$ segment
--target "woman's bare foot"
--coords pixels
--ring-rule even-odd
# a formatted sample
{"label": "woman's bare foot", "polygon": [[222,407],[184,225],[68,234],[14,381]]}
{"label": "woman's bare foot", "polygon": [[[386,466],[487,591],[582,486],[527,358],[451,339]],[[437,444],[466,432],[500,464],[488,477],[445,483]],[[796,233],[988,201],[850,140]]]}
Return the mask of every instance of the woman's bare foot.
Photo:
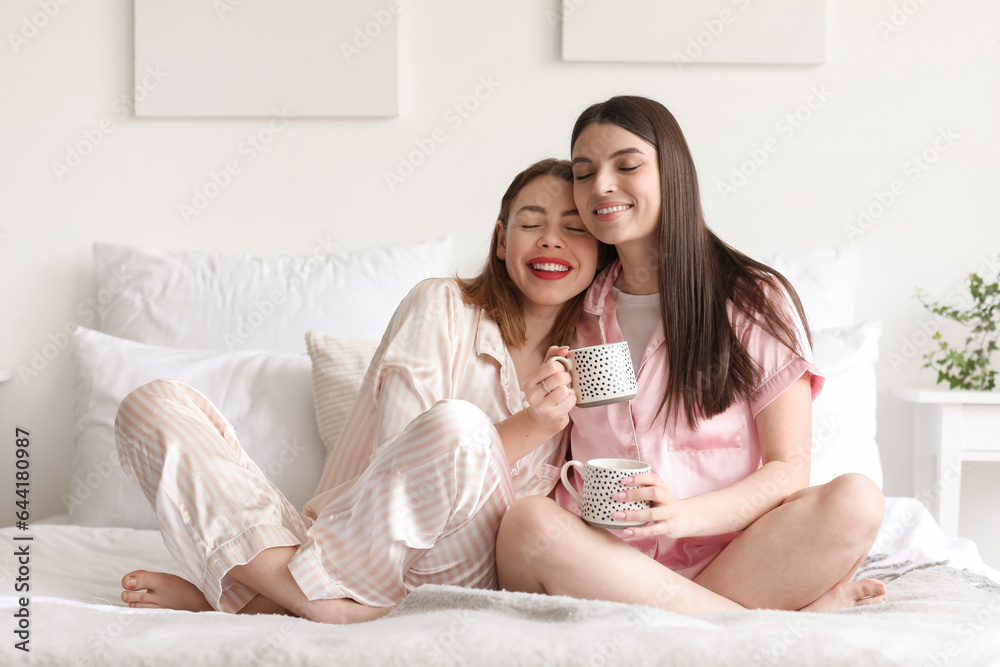
{"label": "woman's bare foot", "polygon": [[131,608],[151,608],[193,611],[210,611],[214,610],[200,590],[193,584],[184,579],[172,574],[137,570],[124,575],[122,582],[123,592],[120,598]]}
{"label": "woman's bare foot", "polygon": [[[122,580],[123,592],[120,598],[132,608],[152,608],[194,611],[210,611],[214,610],[200,590],[187,580],[172,574],[136,570],[125,575]],[[348,624],[374,620],[391,612],[394,607],[370,607],[349,599],[309,600],[297,611],[299,615],[314,621],[335,624]],[[258,593],[239,613],[287,614],[292,613]]]}
{"label": "woman's bare foot", "polygon": [[886,599],[886,587],[884,583],[875,579],[868,578],[857,581],[839,583],[810,604],[802,608],[801,611],[820,612],[827,612],[849,607],[861,606],[884,603]]}

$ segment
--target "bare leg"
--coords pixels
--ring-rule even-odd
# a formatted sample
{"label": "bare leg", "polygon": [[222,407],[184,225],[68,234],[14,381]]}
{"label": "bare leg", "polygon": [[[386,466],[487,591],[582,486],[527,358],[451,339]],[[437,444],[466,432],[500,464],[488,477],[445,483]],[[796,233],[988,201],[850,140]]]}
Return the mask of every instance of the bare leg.
{"label": "bare leg", "polygon": [[[202,592],[192,583],[173,574],[137,570],[126,574],[122,581],[123,592],[120,598],[134,608],[150,608],[171,609],[198,612],[214,611]],[[279,614],[290,615],[290,612],[262,595],[258,594],[237,613],[244,614]]]}
{"label": "bare leg", "polygon": [[694,581],[705,587],[750,608],[803,609],[822,611],[884,601],[885,585],[873,578],[851,583],[850,578],[867,554],[877,535],[884,508],[884,498],[875,484],[863,475],[846,474],[825,485],[803,489],[793,494],[781,505],[757,520],[730,544]]}
{"label": "bare leg", "polygon": [[314,621],[337,624],[361,622],[376,619],[390,612],[394,607],[369,607],[348,599],[309,600],[301,590],[289,570],[288,565],[298,548],[289,546],[268,548],[264,550],[248,563],[231,568],[229,575],[296,615]]}
{"label": "bare leg", "polygon": [[[282,614],[295,615],[321,622],[339,624],[361,622],[378,618],[390,612],[392,607],[381,608],[369,607],[348,599],[308,600],[296,583],[287,566],[296,551],[296,547],[274,547],[263,551],[247,564],[234,567],[229,573],[232,578],[259,592],[239,613],[256,614]],[[214,610],[199,589],[193,584],[175,575],[137,570],[124,576],[122,598],[130,607],[147,608],[164,608],[194,611],[210,611]]]}
{"label": "bare leg", "polygon": [[548,498],[534,496],[518,500],[502,520],[497,543],[497,564],[501,587],[510,590],[565,595],[585,599],[595,599],[649,605],[680,613],[693,614],[740,609],[740,605],[697,584],[668,569],[604,530],[592,527]]}
{"label": "bare leg", "polygon": [[[232,425],[204,395],[179,382],[160,379],[137,388],[122,401],[116,420],[116,438],[123,471],[139,485],[155,512],[165,546],[185,573],[186,579],[138,570],[123,577],[123,602],[177,609],[205,610],[217,605],[223,611],[265,610],[269,613],[280,613],[280,607],[263,604],[257,592],[229,579],[223,593],[222,580],[233,561],[231,553],[246,541],[249,559],[258,544],[297,544],[304,540],[309,522],[266,479],[262,471],[241,448]],[[209,517],[188,511],[191,506],[214,506],[220,509]],[[215,552],[227,554],[222,563],[212,563],[207,555]],[[239,536],[243,537],[224,550],[218,548]],[[133,585],[128,585],[129,576],[137,577]]]}

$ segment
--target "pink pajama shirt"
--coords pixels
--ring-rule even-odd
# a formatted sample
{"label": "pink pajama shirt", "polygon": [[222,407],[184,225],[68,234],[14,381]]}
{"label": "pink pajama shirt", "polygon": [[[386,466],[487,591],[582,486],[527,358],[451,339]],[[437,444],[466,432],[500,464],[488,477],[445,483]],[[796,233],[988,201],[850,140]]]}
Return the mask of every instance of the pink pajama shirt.
{"label": "pink pajama shirt", "polygon": [[[642,354],[640,366],[636,370],[638,393],[633,400],[601,407],[573,409],[570,442],[572,458],[583,461],[598,458],[624,458],[645,461],[663,479],[678,500],[727,488],[756,471],[761,465],[761,450],[755,421],[757,414],[805,373],[810,373],[813,399],[819,393],[825,381],[818,368],[730,306],[734,332],[763,371],[763,379],[748,402],[738,402],[720,414],[691,429],[684,419],[667,419],[664,411],[658,414],[668,375],[663,328],[660,322]],[[628,539],[631,545],[688,578],[695,578],[739,533],[675,539],[664,537]],[[581,347],[624,340],[616,318],[612,287],[621,267],[617,261],[600,273],[589,289],[573,347]],[[555,497],[563,507],[576,511],[576,504],[562,486]],[[801,347],[808,351],[807,340],[801,340]],[[782,299],[792,306],[783,293]]]}
{"label": "pink pajama shirt", "polygon": [[194,389],[176,381],[159,380],[136,389],[122,402],[115,427],[123,469],[142,489],[154,508],[167,548],[215,608],[235,613],[253,597],[254,592],[228,576],[228,571],[269,547],[294,545],[297,549],[288,569],[309,599],[350,598],[372,606],[393,606],[418,585],[432,583],[485,588],[496,588],[495,536],[503,515],[517,497],[552,491],[566,447],[559,435],[510,466],[494,425],[525,407],[514,368],[495,322],[479,309],[464,302],[454,280],[435,279],[419,283],[400,305],[376,353],[338,443],[329,456],[315,496],[301,512],[294,508],[240,449],[237,434],[212,403]]}

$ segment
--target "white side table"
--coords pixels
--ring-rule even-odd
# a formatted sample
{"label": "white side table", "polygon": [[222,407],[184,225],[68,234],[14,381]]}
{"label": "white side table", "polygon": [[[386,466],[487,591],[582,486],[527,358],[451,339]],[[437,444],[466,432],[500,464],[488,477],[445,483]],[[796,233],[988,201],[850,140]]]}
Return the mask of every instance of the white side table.
{"label": "white side table", "polygon": [[901,399],[914,403],[914,492],[929,508],[946,534],[954,536],[958,533],[962,462],[1000,462],[1000,392],[905,388],[898,388],[892,393]]}

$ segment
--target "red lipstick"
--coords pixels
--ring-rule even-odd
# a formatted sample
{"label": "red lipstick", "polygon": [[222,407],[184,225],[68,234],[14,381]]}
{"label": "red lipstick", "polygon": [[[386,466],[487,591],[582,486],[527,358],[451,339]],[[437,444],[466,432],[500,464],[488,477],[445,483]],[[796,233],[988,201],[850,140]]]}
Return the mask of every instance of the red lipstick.
{"label": "red lipstick", "polygon": [[546,280],[559,280],[570,274],[572,267],[567,261],[559,258],[541,257],[537,257],[528,260],[527,265],[532,274],[541,279]]}

